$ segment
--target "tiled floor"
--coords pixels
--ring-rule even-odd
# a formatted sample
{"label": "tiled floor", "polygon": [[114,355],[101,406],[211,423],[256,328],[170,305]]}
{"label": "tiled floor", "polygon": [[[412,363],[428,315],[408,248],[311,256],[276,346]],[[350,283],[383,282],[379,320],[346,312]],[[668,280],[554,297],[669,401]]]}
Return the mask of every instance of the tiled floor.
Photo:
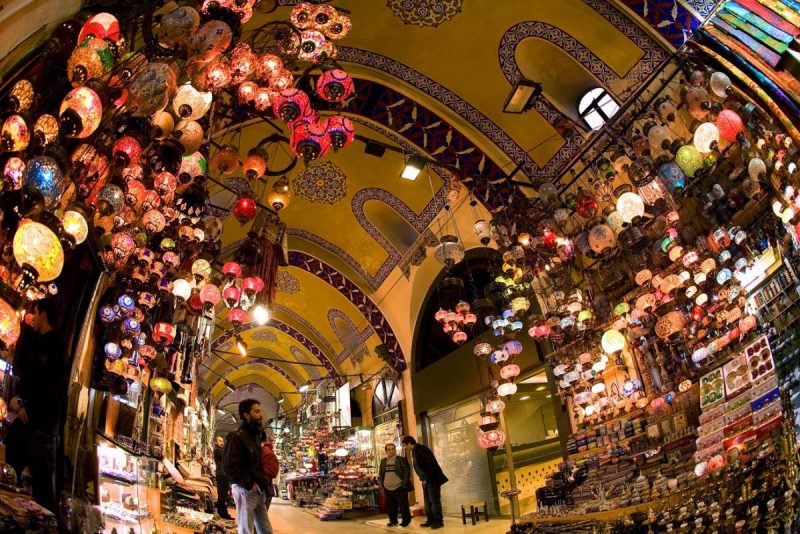
{"label": "tiled floor", "polygon": [[[414,519],[409,527],[404,528],[396,527],[386,527],[387,519],[383,516],[356,520],[322,521],[305,510],[296,508],[288,504],[273,502],[269,512],[270,519],[275,534],[322,534],[331,533],[362,534],[386,532],[395,532],[399,534],[430,534],[432,530],[418,526],[425,521],[424,517]],[[433,532],[440,534],[503,534],[508,531],[510,521],[505,519],[493,519],[475,526],[463,526],[460,517],[446,517],[445,522],[445,528]],[[232,514],[236,512],[231,510]]]}

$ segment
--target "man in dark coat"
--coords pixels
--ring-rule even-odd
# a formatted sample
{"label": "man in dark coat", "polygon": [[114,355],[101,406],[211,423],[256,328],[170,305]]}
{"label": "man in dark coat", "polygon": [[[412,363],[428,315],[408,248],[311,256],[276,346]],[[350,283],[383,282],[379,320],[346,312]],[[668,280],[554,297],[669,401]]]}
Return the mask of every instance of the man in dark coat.
{"label": "man in dark coat", "polygon": [[420,526],[435,529],[443,528],[443,517],[441,501],[441,486],[448,481],[433,453],[428,447],[417,443],[413,437],[405,436],[402,441],[403,447],[412,454],[414,470],[423,484],[425,508],[428,521]]}
{"label": "man in dark coat", "polygon": [[255,525],[256,534],[272,534],[273,530],[269,520],[267,504],[271,497],[271,484],[262,466],[260,441],[262,416],[260,403],[254,399],[246,399],[239,403],[239,414],[242,422],[239,428],[228,435],[224,453],[224,470],[230,481],[236,507],[238,534],[251,534]]}
{"label": "man in dark coat", "polygon": [[411,477],[409,465],[405,457],[396,455],[396,447],[394,443],[389,443],[384,447],[388,456],[381,460],[379,471],[379,481],[386,495],[389,520],[388,526],[397,526],[398,507],[401,513],[402,519],[400,526],[405,527],[410,524],[411,518],[408,500],[408,492],[411,487]]}
{"label": "man in dark coat", "polygon": [[217,436],[215,440],[214,456],[215,468],[215,475],[216,479],[218,496],[216,506],[218,514],[222,519],[228,520],[232,519],[227,510],[227,499],[230,487],[230,484],[224,470],[224,448],[225,442],[222,436]]}

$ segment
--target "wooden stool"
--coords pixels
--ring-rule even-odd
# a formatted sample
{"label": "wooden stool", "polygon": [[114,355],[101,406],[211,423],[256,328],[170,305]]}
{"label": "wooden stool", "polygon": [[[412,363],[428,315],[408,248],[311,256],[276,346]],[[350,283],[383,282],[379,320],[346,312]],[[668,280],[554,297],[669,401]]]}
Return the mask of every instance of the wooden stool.
{"label": "wooden stool", "polygon": [[[462,521],[465,526],[468,515],[473,526],[480,521],[480,516],[483,515],[487,523],[489,521],[488,508],[485,502],[481,501],[461,506],[462,514]],[[469,506],[469,512],[465,509]]]}

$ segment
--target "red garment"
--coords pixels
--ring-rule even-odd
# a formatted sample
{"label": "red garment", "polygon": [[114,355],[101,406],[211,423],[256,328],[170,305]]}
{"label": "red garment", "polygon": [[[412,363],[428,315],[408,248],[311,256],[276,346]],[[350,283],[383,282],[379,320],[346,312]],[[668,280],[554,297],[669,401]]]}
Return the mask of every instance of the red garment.
{"label": "red garment", "polygon": [[267,477],[271,479],[277,478],[279,471],[279,463],[270,443],[263,443],[261,458],[263,469]]}

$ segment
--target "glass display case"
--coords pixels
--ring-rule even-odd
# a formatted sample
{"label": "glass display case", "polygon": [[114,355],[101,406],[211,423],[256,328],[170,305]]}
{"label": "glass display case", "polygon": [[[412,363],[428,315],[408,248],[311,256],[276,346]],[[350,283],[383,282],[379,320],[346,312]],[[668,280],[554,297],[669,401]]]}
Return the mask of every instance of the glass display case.
{"label": "glass display case", "polygon": [[160,461],[149,456],[137,454],[121,445],[98,435],[97,444],[99,503],[98,508],[102,515],[104,524],[102,532],[108,534],[115,532],[119,534],[148,534],[153,530],[155,517],[159,511]]}

